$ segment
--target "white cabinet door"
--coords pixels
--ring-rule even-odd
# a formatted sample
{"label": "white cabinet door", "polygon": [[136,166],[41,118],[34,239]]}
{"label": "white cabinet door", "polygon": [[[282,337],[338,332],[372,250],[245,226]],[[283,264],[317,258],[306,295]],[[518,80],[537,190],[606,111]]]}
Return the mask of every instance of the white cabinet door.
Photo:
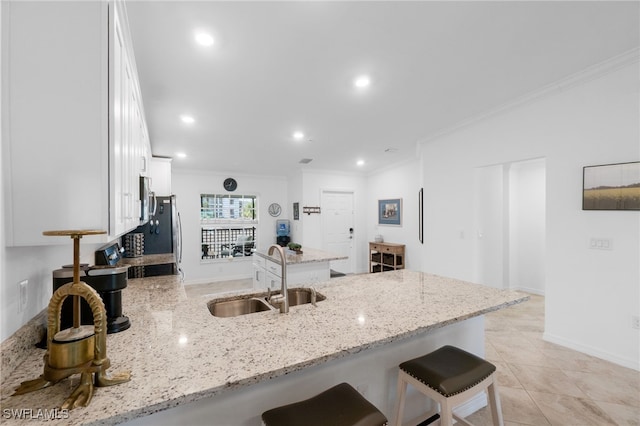
{"label": "white cabinet door", "polygon": [[135,58],[128,39],[130,39],[126,22],[126,13],[121,2],[117,2],[112,9],[112,18],[114,33],[111,70],[114,89],[113,98],[113,119],[114,125],[112,143],[113,148],[112,152],[114,160],[114,184],[115,192],[112,196],[112,202],[116,209],[116,217],[114,223],[114,233],[119,235],[139,226],[141,204],[139,186],[139,178],[147,173],[147,158],[150,150],[139,85],[135,64]]}
{"label": "white cabinet door", "polygon": [[152,157],[149,166],[149,175],[151,178],[151,190],[158,196],[167,196],[172,195],[171,188],[171,172],[172,158],[162,158]]}
{"label": "white cabinet door", "polygon": [[6,244],[12,246],[68,244],[67,240],[42,236],[44,230],[79,229],[98,229],[108,231],[107,235],[85,237],[86,242],[107,242],[136,227],[139,222],[139,206],[140,144],[146,133],[144,116],[126,22],[126,16],[122,2],[3,2],[2,17],[2,64],[7,67],[3,73],[2,108],[3,144],[7,154],[2,156],[6,180],[7,227]]}
{"label": "white cabinet door", "polygon": [[122,26],[119,20],[119,15],[114,11],[112,16],[114,29],[113,40],[113,50],[111,54],[112,64],[111,72],[113,85],[112,100],[114,111],[112,122],[112,137],[110,145],[111,150],[110,154],[112,158],[110,174],[112,182],[111,200],[112,208],[111,226],[114,234],[119,234],[126,229],[127,192],[126,167],[128,152],[128,134],[127,130],[129,118],[129,85],[126,67],[127,60],[126,55],[126,48]]}
{"label": "white cabinet door", "polygon": [[264,268],[261,268],[255,265],[253,265],[253,288],[256,290],[261,290],[265,288],[266,288],[266,272]]}
{"label": "white cabinet door", "polygon": [[145,122],[141,122],[141,147],[140,170],[140,176],[150,176],[151,149],[148,134],[148,130]]}
{"label": "white cabinet door", "polygon": [[119,8],[113,8],[114,45],[112,70],[114,86],[113,102],[114,106],[113,122],[115,126],[111,143],[113,147],[113,179],[114,185],[113,204],[115,208],[115,217],[113,223],[113,233],[119,235],[138,226],[140,213],[139,188],[139,170],[137,141],[142,137],[140,127],[142,122],[137,91],[136,78],[133,69],[130,53],[127,46],[126,31]]}
{"label": "white cabinet door", "polygon": [[[3,166],[5,170],[7,230],[6,243],[11,246],[25,246],[59,244],[69,245],[68,238],[46,237],[41,234],[46,230],[77,229],[109,229],[108,134],[108,5],[104,2],[2,2],[2,42],[3,85],[2,96]],[[83,241],[104,241],[103,237],[85,237]]]}
{"label": "white cabinet door", "polygon": [[280,276],[276,275],[269,271],[267,271],[266,274],[265,286],[263,287],[273,290],[280,290],[281,288],[281,280]]}
{"label": "white cabinet door", "polygon": [[279,277],[282,275],[282,269],[281,265],[275,262],[268,259],[266,261],[265,268],[267,272]]}

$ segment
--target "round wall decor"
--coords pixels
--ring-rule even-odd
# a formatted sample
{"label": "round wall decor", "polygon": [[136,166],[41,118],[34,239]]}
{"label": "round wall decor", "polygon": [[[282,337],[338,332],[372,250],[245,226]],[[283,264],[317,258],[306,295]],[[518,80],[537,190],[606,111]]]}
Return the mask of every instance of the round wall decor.
{"label": "round wall decor", "polygon": [[273,217],[278,217],[281,213],[282,210],[280,205],[277,203],[273,203],[269,205],[268,210],[269,214]]}

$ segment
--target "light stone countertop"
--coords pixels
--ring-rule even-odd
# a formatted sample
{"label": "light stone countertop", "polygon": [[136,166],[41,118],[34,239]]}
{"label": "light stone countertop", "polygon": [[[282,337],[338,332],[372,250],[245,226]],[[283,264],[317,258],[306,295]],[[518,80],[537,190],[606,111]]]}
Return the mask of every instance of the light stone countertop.
{"label": "light stone countertop", "polygon": [[176,262],[176,256],[172,253],[168,253],[164,254],[157,254],[145,255],[137,257],[127,258],[129,257],[123,257],[120,261],[122,265],[137,266],[159,265],[163,264],[174,263]]}
{"label": "light stone countertop", "polygon": [[[348,256],[332,253],[317,249],[302,247],[302,254],[296,254],[294,251],[284,248],[284,253],[285,251],[287,265],[309,263],[323,262],[327,261],[347,259]],[[255,254],[259,256],[273,261],[279,264],[281,263],[280,257],[275,252],[273,255],[269,255],[265,252],[257,251]]]}
{"label": "light stone countertop", "polygon": [[[528,300],[527,294],[500,290],[452,279],[406,270],[347,276],[315,285],[316,290],[327,297],[315,307],[306,305],[292,307],[287,315],[276,311],[255,313],[231,318],[219,318],[211,316],[206,306],[210,296],[187,299],[182,285],[176,276],[131,279],[123,294],[123,313],[131,319],[131,329],[107,336],[107,354],[111,361],[110,374],[126,369],[132,372],[132,381],[111,387],[96,388],[90,407],[73,409],[59,424],[114,424],[236,389],[401,339],[419,335],[444,326]],[[77,385],[78,375],[45,389],[19,396],[9,396],[21,381],[37,378],[43,371],[43,350],[32,348],[25,361],[2,382],[3,424],[24,424],[25,420],[7,419],[4,413],[11,409],[51,409],[60,406]]]}

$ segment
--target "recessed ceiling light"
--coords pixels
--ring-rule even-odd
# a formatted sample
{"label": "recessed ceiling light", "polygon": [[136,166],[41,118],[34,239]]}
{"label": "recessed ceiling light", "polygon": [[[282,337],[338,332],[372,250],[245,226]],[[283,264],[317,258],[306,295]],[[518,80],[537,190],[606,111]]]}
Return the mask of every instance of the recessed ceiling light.
{"label": "recessed ceiling light", "polygon": [[210,46],[214,44],[214,40],[212,36],[210,34],[202,32],[198,32],[195,36],[195,39],[197,43],[203,46]]}
{"label": "recessed ceiling light", "polygon": [[180,158],[185,158],[187,157],[186,153],[182,152],[178,152],[177,154],[176,152],[176,156]]}
{"label": "recessed ceiling light", "polygon": [[363,75],[358,77],[357,77],[355,81],[354,80],[354,85],[359,88],[364,88],[369,86],[370,84],[370,79],[367,75]]}
{"label": "recessed ceiling light", "polygon": [[186,115],[181,115],[180,117],[182,122],[187,124],[191,124],[195,122],[195,120],[192,116]]}
{"label": "recessed ceiling light", "polygon": [[359,166],[363,166],[365,163],[365,161],[361,159],[362,160],[358,160],[356,164]]}
{"label": "recessed ceiling light", "polygon": [[304,133],[300,132],[301,131],[297,131],[293,133],[293,138],[297,140],[302,140],[304,137]]}

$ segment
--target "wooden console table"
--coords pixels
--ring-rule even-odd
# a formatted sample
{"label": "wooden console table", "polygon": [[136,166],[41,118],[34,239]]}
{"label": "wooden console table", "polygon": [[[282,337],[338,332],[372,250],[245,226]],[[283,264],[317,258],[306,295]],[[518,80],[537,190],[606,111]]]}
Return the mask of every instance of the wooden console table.
{"label": "wooden console table", "polygon": [[381,243],[369,242],[369,271],[370,273],[396,270],[405,268],[405,244],[387,243]]}

